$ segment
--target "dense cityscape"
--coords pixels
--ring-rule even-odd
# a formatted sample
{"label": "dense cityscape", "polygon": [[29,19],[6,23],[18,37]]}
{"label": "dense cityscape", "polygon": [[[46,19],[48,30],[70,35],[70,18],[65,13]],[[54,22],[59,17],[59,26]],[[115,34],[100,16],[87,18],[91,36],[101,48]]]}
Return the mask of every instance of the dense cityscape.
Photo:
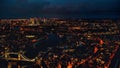
{"label": "dense cityscape", "polygon": [[115,20],[107,19],[72,19],[52,18],[31,18],[29,19],[0,19],[0,67],[5,68],[120,68],[120,58],[119,60],[120,54],[120,47],[119,49],[120,43],[120,21],[119,19]]}

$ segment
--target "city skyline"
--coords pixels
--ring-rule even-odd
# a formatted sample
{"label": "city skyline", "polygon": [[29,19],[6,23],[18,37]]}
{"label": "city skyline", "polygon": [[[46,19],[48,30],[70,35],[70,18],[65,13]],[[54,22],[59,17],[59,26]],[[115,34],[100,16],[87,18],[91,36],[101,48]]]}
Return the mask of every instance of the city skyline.
{"label": "city skyline", "polygon": [[62,18],[60,17],[65,18],[120,18],[120,9],[119,5],[120,1],[118,0],[91,0],[93,1],[87,0],[59,0],[55,1],[57,0],[1,0],[0,5],[0,10],[1,8],[0,14],[0,18],[22,18],[39,17],[44,17],[48,18],[55,17]]}

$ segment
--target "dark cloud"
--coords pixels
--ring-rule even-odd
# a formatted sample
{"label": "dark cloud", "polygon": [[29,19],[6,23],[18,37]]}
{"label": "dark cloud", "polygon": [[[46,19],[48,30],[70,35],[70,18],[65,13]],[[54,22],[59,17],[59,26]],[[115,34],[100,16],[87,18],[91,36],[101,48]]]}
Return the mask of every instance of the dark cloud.
{"label": "dark cloud", "polygon": [[76,16],[86,16],[86,17],[90,15],[94,15],[97,16],[102,15],[107,17],[111,15],[112,16],[119,16],[120,14],[120,9],[119,5],[120,1],[118,0],[91,0],[93,1],[89,0],[1,0],[0,3],[0,9],[1,9],[0,13],[0,17],[30,17],[35,16],[39,17],[44,16],[52,17],[63,16],[63,17],[65,16],[69,17],[70,15],[70,17],[74,16],[78,17]]}

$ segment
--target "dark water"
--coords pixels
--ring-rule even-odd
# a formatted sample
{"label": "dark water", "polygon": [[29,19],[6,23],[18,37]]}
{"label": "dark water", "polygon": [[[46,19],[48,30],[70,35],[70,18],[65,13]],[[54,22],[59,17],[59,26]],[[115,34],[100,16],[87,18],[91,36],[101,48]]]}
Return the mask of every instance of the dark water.
{"label": "dark water", "polygon": [[115,55],[115,56],[112,61],[110,67],[111,68],[119,68],[120,62],[120,46],[116,54]]}
{"label": "dark water", "polygon": [[47,39],[40,40],[34,44],[35,46],[35,48],[29,47],[26,49],[26,56],[30,58],[33,58],[37,56],[39,52],[43,50],[46,51],[47,49],[47,47],[53,47],[58,45],[66,40],[66,38],[64,37],[62,38],[58,38],[60,37],[56,34],[49,34],[47,37]]}
{"label": "dark water", "polygon": [[0,68],[7,68],[7,66],[8,62],[4,60],[0,60]]}

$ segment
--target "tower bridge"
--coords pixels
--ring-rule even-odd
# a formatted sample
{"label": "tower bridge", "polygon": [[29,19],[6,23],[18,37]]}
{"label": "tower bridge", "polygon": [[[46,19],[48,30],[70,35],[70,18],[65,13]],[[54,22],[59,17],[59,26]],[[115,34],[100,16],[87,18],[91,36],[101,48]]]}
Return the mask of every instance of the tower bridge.
{"label": "tower bridge", "polygon": [[30,59],[25,56],[22,52],[9,52],[5,51],[4,56],[3,54],[2,59],[6,60],[8,63],[8,67],[6,68],[12,68],[13,65],[17,65],[17,68],[23,68],[26,67],[22,65],[22,67],[20,63],[23,62],[34,63],[36,59],[34,58],[35,59]]}

